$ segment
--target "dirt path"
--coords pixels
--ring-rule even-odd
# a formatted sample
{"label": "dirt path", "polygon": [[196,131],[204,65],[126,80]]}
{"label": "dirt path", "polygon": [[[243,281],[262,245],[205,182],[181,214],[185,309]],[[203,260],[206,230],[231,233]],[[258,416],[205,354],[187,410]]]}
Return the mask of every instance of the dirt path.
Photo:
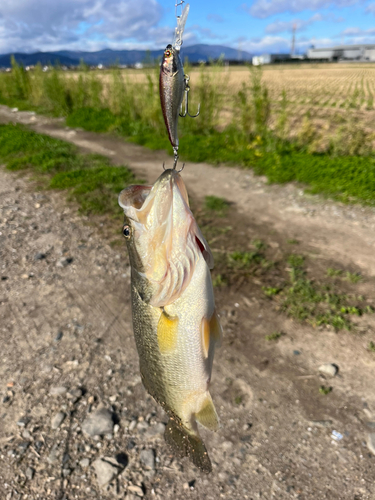
{"label": "dirt path", "polygon": [[[236,288],[218,293],[217,302],[226,333],[223,346],[215,360],[212,394],[223,424],[218,434],[204,433],[215,469],[211,477],[202,476],[189,462],[172,459],[161,437],[165,416],[143,390],[139,376],[129,310],[129,273],[125,248],[112,249],[93,222],[76,215],[75,207],[68,207],[59,193],[35,194],[31,182],[0,169],[0,376],[1,380],[0,423],[0,499],[21,499],[154,498],[240,499],[279,498],[358,500],[375,498],[375,458],[365,442],[375,430],[374,355],[365,349],[374,332],[374,315],[361,320],[362,336],[324,331],[294,323],[270,307],[256,290],[244,298]],[[211,193],[232,201],[244,224],[237,231],[246,232],[256,226],[262,237],[277,250],[289,239],[301,240],[301,251],[313,255],[318,268],[333,264],[362,273],[370,278],[360,285],[359,292],[373,298],[375,235],[375,213],[371,209],[351,208],[302,196],[296,186],[267,186],[263,180],[239,169],[188,164],[183,173],[188,189],[198,198]],[[160,173],[162,161],[170,162],[163,152],[152,152],[115,138],[61,128],[60,122],[24,113],[13,113],[1,106],[0,121],[19,121],[30,124],[34,129],[75,143],[82,148],[110,156],[115,163],[127,163],[136,174],[153,182]],[[102,405],[114,412],[115,428],[111,421],[103,439],[94,439],[82,431],[86,419]],[[317,369],[323,363],[336,363],[340,369],[337,377],[322,382]],[[98,487],[99,465],[115,478],[106,489]],[[265,343],[264,336],[277,329],[288,333],[276,343]],[[334,387],[330,396],[322,396],[317,390],[322,383]],[[66,416],[62,424],[56,427],[60,412]],[[331,431],[337,431],[343,436],[336,442]],[[105,464],[94,461],[107,456]]]}

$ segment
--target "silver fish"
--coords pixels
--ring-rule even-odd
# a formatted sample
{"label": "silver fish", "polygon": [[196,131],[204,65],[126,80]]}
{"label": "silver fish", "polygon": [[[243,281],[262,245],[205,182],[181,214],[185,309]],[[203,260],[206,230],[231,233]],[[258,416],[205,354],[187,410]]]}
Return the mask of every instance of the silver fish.
{"label": "silver fish", "polygon": [[197,467],[206,472],[211,472],[212,466],[205,446],[199,434],[197,422],[209,429],[216,430],[219,425],[219,420],[209,392],[209,388],[215,347],[221,344],[222,332],[215,306],[210,270],[213,266],[212,254],[190,210],[186,188],[177,170],[166,170],[157,180],[153,186],[131,186],[120,192],[119,203],[126,215],[123,230],[130,258],[133,326],[140,364],[141,378],[146,389],[164,409],[170,417],[165,433],[165,439],[179,456],[188,456]]}

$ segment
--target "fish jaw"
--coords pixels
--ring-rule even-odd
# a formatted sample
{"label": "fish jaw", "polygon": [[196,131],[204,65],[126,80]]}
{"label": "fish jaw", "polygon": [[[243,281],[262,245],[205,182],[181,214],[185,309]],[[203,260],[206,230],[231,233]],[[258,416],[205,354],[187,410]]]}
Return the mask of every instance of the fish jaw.
{"label": "fish jaw", "polygon": [[165,49],[160,69],[159,84],[159,88],[162,111],[168,134],[171,143],[174,148],[179,146],[177,126],[179,114],[183,98],[183,93],[185,88],[183,67],[178,51],[171,46],[173,45],[168,45]]}
{"label": "fish jaw", "polygon": [[122,191],[119,197],[119,204],[124,210],[126,219],[132,227],[132,237],[128,244],[129,252],[132,266],[146,278],[152,290],[150,304],[156,307],[163,307],[175,301],[183,292],[191,280],[196,263],[202,255],[209,267],[213,268],[213,258],[207,243],[200,230],[190,210],[187,192],[181,176],[174,170],[166,170],[157,180],[153,186],[131,186]]}

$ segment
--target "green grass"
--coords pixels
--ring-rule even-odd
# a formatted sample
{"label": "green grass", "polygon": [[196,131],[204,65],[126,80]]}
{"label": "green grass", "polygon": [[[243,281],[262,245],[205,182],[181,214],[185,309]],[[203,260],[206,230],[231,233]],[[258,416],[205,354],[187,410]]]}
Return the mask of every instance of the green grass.
{"label": "green grass", "polygon": [[369,342],[369,346],[368,348],[370,352],[375,352],[375,343],[372,341]]}
{"label": "green grass", "polygon": [[[271,101],[260,70],[250,67],[249,78],[237,93],[232,93],[220,64],[208,71],[202,66],[199,73],[195,72],[192,79],[192,110],[201,101],[201,114],[196,120],[184,119],[179,121],[180,152],[181,161],[209,162],[213,164],[226,163],[251,168],[258,174],[267,176],[270,182],[282,183],[297,181],[306,186],[309,192],[322,194],[344,202],[358,202],[375,206],[375,160],[372,150],[372,137],[352,119],[346,118],[322,150],[315,147],[322,135],[307,115],[293,140],[288,136],[290,107],[285,91],[281,96],[280,104],[276,106]],[[0,74],[0,102],[23,109],[37,110],[55,116],[64,116],[71,127],[78,127],[97,132],[114,132],[132,141],[154,149],[165,149],[172,154],[161,112],[158,91],[158,67],[146,71],[145,83],[131,81],[127,74],[116,69],[107,73],[107,83],[103,83],[99,75],[82,67],[76,78],[71,78],[65,73],[57,69],[44,73],[39,64],[32,73],[26,72],[13,61],[13,72]],[[234,117],[223,131],[220,119],[221,113],[227,113],[228,108]],[[355,89],[348,102],[358,101]],[[273,131],[270,127],[271,117],[278,123]]]}
{"label": "green grass", "polygon": [[278,340],[283,334],[280,332],[273,332],[272,334],[264,336],[267,341],[271,341]]}
{"label": "green grass", "polygon": [[320,386],[319,389],[319,393],[323,395],[327,395],[333,391],[332,387]]}
{"label": "green grass", "polygon": [[[331,283],[320,283],[308,278],[304,269],[305,258],[301,255],[293,254],[288,257],[289,271],[289,281],[279,294],[280,305],[280,309],[290,317],[299,321],[305,321],[316,327],[324,325],[330,326],[337,331],[343,329],[350,330],[354,327],[351,318],[353,316],[359,316],[370,311],[369,306],[361,307],[360,306],[364,299],[361,297],[350,296],[346,294],[337,292],[335,286]],[[270,297],[277,294],[271,293],[272,287],[269,292],[267,288],[263,291]]]}
{"label": "green grass", "polygon": [[216,212],[219,215],[224,215],[227,211],[229,207],[229,202],[223,198],[211,195],[212,196],[206,196],[204,205],[206,209]]}
{"label": "green grass", "polygon": [[138,182],[130,170],[123,166],[116,167],[110,164],[109,160],[103,156],[90,154],[79,154],[77,148],[69,143],[27,130],[24,126],[10,124],[8,125],[0,125],[0,159],[5,164],[7,169],[14,171],[27,170],[34,172],[44,187],[67,191],[69,198],[74,200],[80,204],[81,211],[85,213],[105,213],[113,215],[122,213],[117,204],[117,197],[120,191],[129,184]]}

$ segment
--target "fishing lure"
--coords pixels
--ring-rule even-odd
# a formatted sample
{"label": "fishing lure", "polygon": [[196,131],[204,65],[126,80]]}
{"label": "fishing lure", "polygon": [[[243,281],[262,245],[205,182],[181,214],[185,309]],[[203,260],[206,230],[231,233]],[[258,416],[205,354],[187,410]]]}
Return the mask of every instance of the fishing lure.
{"label": "fishing lure", "polygon": [[[184,74],[184,70],[180,56],[180,50],[183,42],[182,37],[190,7],[187,3],[180,16],[177,15],[177,9],[184,4],[183,0],[176,5],[176,11],[177,25],[175,32],[173,44],[168,44],[164,52],[160,69],[159,88],[162,111],[168,134],[174,153],[174,164],[173,168],[175,169],[177,164],[179,143],[178,138],[178,120],[179,116],[184,117],[189,116],[194,118],[199,115],[200,109],[200,104],[196,115],[191,115],[188,108],[189,76]],[[185,107],[182,111],[182,104],[185,95]]]}

